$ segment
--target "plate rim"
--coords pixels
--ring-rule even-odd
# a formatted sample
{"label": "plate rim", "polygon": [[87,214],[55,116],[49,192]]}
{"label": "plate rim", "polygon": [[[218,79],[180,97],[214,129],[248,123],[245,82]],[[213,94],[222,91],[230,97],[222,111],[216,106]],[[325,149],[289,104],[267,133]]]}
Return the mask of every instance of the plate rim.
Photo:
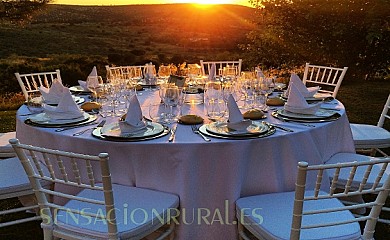
{"label": "plate rim", "polygon": [[170,129],[164,127],[162,132],[160,134],[148,137],[142,138],[124,138],[110,137],[106,137],[101,135],[101,128],[103,127],[98,127],[91,132],[91,135],[96,138],[103,140],[117,142],[137,142],[151,140],[155,139],[160,138],[167,135],[170,131]]}
{"label": "plate rim", "polygon": [[212,131],[206,126],[210,126],[212,124],[216,124],[219,122],[208,123],[210,124],[204,124],[206,131],[212,133],[210,134],[225,136],[239,137],[254,136],[260,135],[268,131],[270,127],[269,126],[262,123],[257,122],[252,120],[249,120],[253,123],[251,124],[260,124],[268,129],[264,130],[266,131],[256,133],[252,133],[248,132],[249,133],[231,134],[226,134]]}
{"label": "plate rim", "polygon": [[[327,111],[332,112],[334,113],[329,116],[324,116],[310,115],[306,115],[309,117],[305,117],[305,114],[300,114],[304,116],[302,117],[295,117],[286,115],[282,113],[281,112],[281,111],[285,111],[290,112],[286,110],[282,108],[283,109],[279,109],[275,110],[275,112],[285,118],[298,119],[311,120],[315,120],[326,119],[331,117],[337,113],[336,111],[328,110]],[[322,108],[318,109],[321,110],[321,109]],[[295,114],[297,113],[292,113]]]}
{"label": "plate rim", "polygon": [[269,130],[263,134],[255,135],[237,136],[230,136],[213,134],[208,132],[205,128],[206,123],[205,125],[202,125],[199,129],[200,132],[210,137],[219,138],[219,139],[238,140],[245,140],[262,138],[273,135],[276,131],[275,127],[269,126]]}
{"label": "plate rim", "polygon": [[[140,139],[149,137],[153,137],[153,136],[161,134],[165,129],[163,125],[159,123],[153,122],[146,122],[147,125],[158,125],[162,127],[162,131],[158,132],[159,133],[154,133],[150,135],[144,136],[133,137],[117,136],[104,135],[103,133],[99,134],[103,137],[113,138],[124,139]],[[109,123],[109,125],[113,125],[114,126],[118,124],[118,122],[111,122],[113,123]],[[104,128],[102,126],[102,128],[100,130]]]}
{"label": "plate rim", "polygon": [[275,111],[270,114],[273,116],[273,117],[278,119],[292,121],[306,123],[317,123],[334,121],[338,120],[342,115],[341,114],[336,112],[336,113],[331,116],[327,118],[319,119],[306,119],[292,118],[280,116],[279,115],[276,111]]}
{"label": "plate rim", "polygon": [[24,122],[25,123],[29,125],[40,127],[51,128],[65,127],[72,126],[82,126],[82,125],[90,123],[96,120],[98,116],[89,114],[89,118],[86,118],[88,119],[82,121],[69,123],[63,124],[46,124],[36,123],[31,121],[30,118],[26,118]]}

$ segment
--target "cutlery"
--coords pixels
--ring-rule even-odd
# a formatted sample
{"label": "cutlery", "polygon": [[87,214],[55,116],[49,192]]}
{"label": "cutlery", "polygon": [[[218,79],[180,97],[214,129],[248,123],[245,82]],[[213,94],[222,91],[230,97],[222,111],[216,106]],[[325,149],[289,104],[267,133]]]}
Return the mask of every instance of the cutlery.
{"label": "cutlery", "polygon": [[95,122],[90,122],[92,123],[78,125],[66,127],[56,129],[55,132],[60,132],[72,129],[86,126],[93,125],[97,124],[97,122],[93,121]]}
{"label": "cutlery", "polygon": [[171,135],[170,136],[168,140],[170,142],[171,142],[175,139],[175,135],[177,128],[177,124],[173,126],[170,130]]}
{"label": "cutlery", "polygon": [[288,128],[284,127],[274,124],[268,123],[270,122],[262,121],[263,124],[274,127],[280,129],[284,131],[290,132],[294,132],[293,130]]}
{"label": "cutlery", "polygon": [[192,131],[196,134],[200,135],[204,140],[208,142],[212,140],[210,139],[204,135],[200,132],[198,127],[196,126],[198,125],[191,125]]}
{"label": "cutlery", "polygon": [[297,122],[293,121],[289,119],[288,119],[278,116],[278,119],[283,122],[286,122],[295,124],[302,125],[308,127],[314,127],[312,128],[316,127],[315,125],[307,123]]}
{"label": "cutlery", "polygon": [[340,109],[330,108],[325,107],[321,107],[320,109],[329,110],[336,111],[340,111]]}
{"label": "cutlery", "polygon": [[96,127],[90,128],[85,129],[79,132],[73,134],[73,136],[79,136],[90,130],[92,130],[96,129],[100,127],[103,127],[106,122],[106,120],[102,120]]}

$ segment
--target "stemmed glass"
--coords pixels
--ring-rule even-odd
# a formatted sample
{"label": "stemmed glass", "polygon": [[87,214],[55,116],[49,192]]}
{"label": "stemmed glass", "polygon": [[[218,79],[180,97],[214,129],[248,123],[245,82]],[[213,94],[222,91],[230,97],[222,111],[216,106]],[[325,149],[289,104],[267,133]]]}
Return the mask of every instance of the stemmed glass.
{"label": "stemmed glass", "polygon": [[163,79],[164,84],[166,81],[167,83],[167,80],[171,73],[171,70],[169,65],[167,66],[161,65],[159,68],[158,73],[158,77],[162,79]]}
{"label": "stemmed glass", "polygon": [[181,90],[176,86],[169,85],[163,88],[162,87],[161,93],[162,99],[165,105],[169,108],[169,112],[165,116],[165,122],[169,124],[175,122],[177,117],[176,113],[174,113],[173,108],[175,107],[180,108],[179,104],[181,101],[180,102],[181,94]]}

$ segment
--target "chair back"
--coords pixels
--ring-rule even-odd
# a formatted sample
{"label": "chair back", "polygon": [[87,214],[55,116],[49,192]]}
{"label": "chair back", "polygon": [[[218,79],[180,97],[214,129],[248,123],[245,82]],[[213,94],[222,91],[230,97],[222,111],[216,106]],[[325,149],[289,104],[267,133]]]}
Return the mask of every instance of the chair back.
{"label": "chair back", "polygon": [[[310,166],[305,162],[298,162],[298,173],[296,182],[294,206],[293,211],[293,216],[290,239],[299,239],[301,229],[319,228],[327,226],[346,224],[359,221],[366,221],[363,235],[364,239],[373,239],[376,223],[382,208],[390,191],[390,177],[384,174],[387,167],[390,161],[390,158],[379,158],[378,160],[320,165],[314,165]],[[378,194],[374,200],[370,202],[358,203],[353,203],[350,205],[337,208],[326,208],[322,206],[318,209],[305,212],[304,207],[305,202],[326,199],[345,197],[360,196],[365,194]],[[303,225],[302,218],[305,215],[311,215],[344,211],[347,210],[361,209],[362,208],[371,208],[369,215],[358,217],[349,221],[342,221],[335,219],[326,219],[326,222],[313,225]],[[329,193],[320,192],[323,173],[330,169],[334,169],[334,174],[331,178],[331,185]],[[338,178],[341,171],[348,171],[349,175],[348,179],[344,187],[344,191],[339,193],[335,191],[338,184]],[[306,189],[306,180],[308,173],[317,175],[314,190],[310,195]],[[355,174],[358,168],[365,168],[363,178],[359,179],[360,185],[357,190],[352,190],[351,186],[353,181],[357,181]],[[370,188],[365,187],[369,176],[374,172],[370,172],[375,164],[382,169],[376,174],[374,183]],[[383,184],[380,184],[381,179],[387,177]],[[325,182],[328,178],[324,176]]]}
{"label": "chair back", "polygon": [[[97,156],[80,154],[50,149],[22,144],[16,139],[10,139],[10,142],[13,147],[27,174],[39,204],[40,208],[40,214],[43,220],[42,227],[46,236],[51,236],[51,232],[57,223],[56,218],[57,211],[65,211],[65,214],[76,214],[106,222],[108,230],[108,239],[117,239],[118,235],[110,172],[108,164],[108,153],[101,153]],[[72,200],[94,204],[101,206],[106,211],[99,211],[96,213],[69,207],[64,208],[59,202],[63,200]],[[80,191],[86,189],[94,191],[105,200],[78,196],[69,193],[69,189]],[[41,183],[42,180],[61,186],[54,189],[54,190],[46,188]],[[43,171],[40,163],[42,162],[48,167],[48,172]],[[67,223],[59,223],[62,225]]]}
{"label": "chair back", "polygon": [[212,68],[212,65],[215,64],[216,66],[214,74],[214,76],[218,76],[217,75],[221,76],[223,72],[223,69],[228,66],[231,67],[237,67],[237,76],[240,76],[241,73],[242,59],[237,60],[239,61],[206,61],[200,60],[200,63],[202,71],[202,75],[204,76],[209,75]]}
{"label": "chair back", "polygon": [[336,98],[338,91],[346,73],[349,67],[340,68],[330,67],[311,65],[308,63],[306,63],[303,79],[303,84],[307,85],[311,84],[322,87],[319,92],[331,94],[332,97]]}
{"label": "chair back", "polygon": [[379,127],[383,127],[384,123],[386,119],[390,119],[389,108],[390,110],[390,93],[389,95],[385,105],[384,106],[384,107],[379,120],[377,126]]}
{"label": "chair back", "polygon": [[17,79],[23,93],[25,97],[25,100],[28,101],[28,99],[31,94],[39,92],[39,87],[42,86],[49,88],[54,80],[55,79],[57,79],[61,81],[60,70],[58,69],[53,72],[47,72],[35,73],[25,74],[15,73],[15,75]]}
{"label": "chair back", "polygon": [[145,70],[145,65],[135,66],[112,66],[106,65],[107,77],[109,80],[117,78],[118,79],[124,79],[129,80],[133,78],[143,78],[144,68]]}

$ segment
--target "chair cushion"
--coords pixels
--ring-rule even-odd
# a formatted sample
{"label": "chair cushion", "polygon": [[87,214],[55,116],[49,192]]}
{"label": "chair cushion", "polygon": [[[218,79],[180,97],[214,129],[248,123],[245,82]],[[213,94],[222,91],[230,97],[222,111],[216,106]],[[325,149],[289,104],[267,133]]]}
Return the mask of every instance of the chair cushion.
{"label": "chair cushion", "polygon": [[[283,192],[281,193],[276,193],[253,196],[242,198],[236,201],[236,209],[237,219],[250,231],[260,239],[289,239],[292,222],[292,216],[295,192]],[[328,240],[346,239],[350,240],[355,239],[360,239],[361,234],[359,224],[355,222],[349,224],[334,226],[301,230],[301,240],[306,239],[330,239]],[[334,221],[340,221],[354,219],[354,216],[348,211],[337,212],[303,216],[302,225],[311,224],[315,224]],[[304,201],[304,211],[315,209],[322,209],[327,208],[342,207],[343,205],[338,199],[324,199],[323,200],[309,201]],[[307,194],[313,195],[313,191],[306,191]]]}
{"label": "chair cushion", "polygon": [[[125,239],[149,232],[152,232],[166,223],[169,216],[177,213],[175,211],[179,204],[179,198],[175,195],[151,190],[114,184],[113,185],[114,201],[119,237]],[[103,238],[107,238],[107,224],[102,220],[70,213],[63,211],[59,211],[57,217],[59,230],[72,231],[80,234],[84,233],[96,237]],[[65,206],[66,208],[85,209],[85,212],[97,213],[97,210],[105,214],[105,207],[103,206],[74,200],[70,200]],[[86,197],[95,199],[104,200],[102,192],[87,189],[80,192],[78,196]]]}
{"label": "chair cushion", "polygon": [[350,124],[351,129],[355,146],[357,148],[385,148],[390,147],[390,132],[383,128],[377,126],[364,124]]}
{"label": "chair cushion", "polygon": [[15,157],[16,155],[12,147],[9,143],[8,140],[12,138],[16,138],[16,132],[8,132],[6,133],[0,133],[0,158]]}
{"label": "chair cushion", "polygon": [[[32,194],[32,188],[26,173],[20,161],[17,157],[12,158],[2,159],[0,161],[0,191],[3,198],[9,198],[5,195],[15,193],[21,191],[31,190]],[[48,172],[47,168],[43,165],[41,165],[43,171]]]}
{"label": "chair cushion", "polygon": [[[351,162],[355,161],[359,162],[368,161],[376,159],[377,158],[364,155],[353,153],[338,153],[334,155],[327,161],[326,160],[326,164],[334,164],[346,162]],[[337,187],[343,189],[344,189],[345,185],[347,182],[350,172],[351,168],[344,168],[340,170],[338,180]],[[361,166],[357,168],[355,174],[354,179],[351,185],[352,189],[356,189],[360,186],[360,181],[356,181],[356,179],[363,179],[364,174],[368,166]],[[374,165],[372,169],[366,184],[364,188],[371,188],[374,182],[380,171],[380,167],[378,165]],[[381,179],[379,183],[383,184],[390,173],[390,166],[388,166],[384,175]],[[327,169],[327,173],[330,177],[334,177],[335,169]]]}

